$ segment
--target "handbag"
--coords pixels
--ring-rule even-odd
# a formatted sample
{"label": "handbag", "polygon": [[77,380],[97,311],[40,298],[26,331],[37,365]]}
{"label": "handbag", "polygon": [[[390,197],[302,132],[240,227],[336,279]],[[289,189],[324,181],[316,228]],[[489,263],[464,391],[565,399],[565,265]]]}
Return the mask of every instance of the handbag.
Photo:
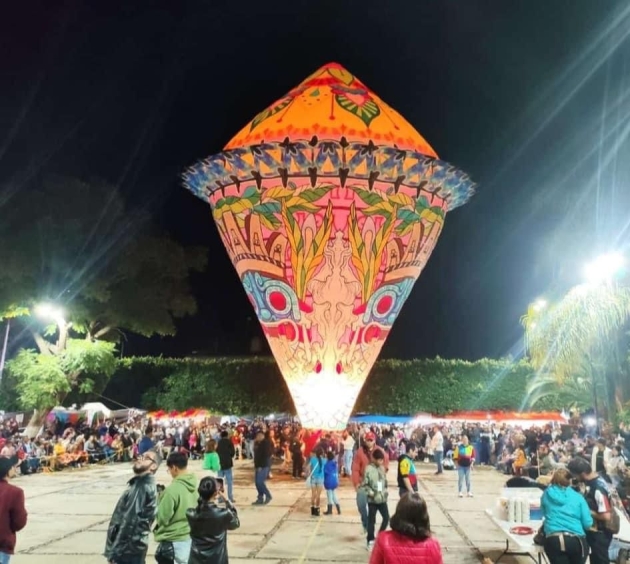
{"label": "handbag", "polygon": [[159,544],[155,554],[155,558],[158,564],[174,564],[175,559],[175,555],[173,543],[169,541],[163,541],[159,543]]}

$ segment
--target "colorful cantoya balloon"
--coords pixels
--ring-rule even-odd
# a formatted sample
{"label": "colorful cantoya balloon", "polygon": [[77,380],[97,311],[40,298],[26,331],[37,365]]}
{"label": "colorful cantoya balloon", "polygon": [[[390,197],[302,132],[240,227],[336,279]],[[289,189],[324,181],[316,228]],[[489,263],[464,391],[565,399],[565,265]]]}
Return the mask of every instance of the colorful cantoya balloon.
{"label": "colorful cantoya balloon", "polygon": [[475,186],[465,174],[438,158],[434,150],[413,127],[339,64],[329,63],[259,114],[229,142],[222,153],[209,157],[189,169],[184,175],[187,188],[210,204],[219,233],[258,317],[290,391],[303,427],[341,430],[346,425],[358,395],[404,303],[433,250],[442,229],[446,212],[467,202]]}

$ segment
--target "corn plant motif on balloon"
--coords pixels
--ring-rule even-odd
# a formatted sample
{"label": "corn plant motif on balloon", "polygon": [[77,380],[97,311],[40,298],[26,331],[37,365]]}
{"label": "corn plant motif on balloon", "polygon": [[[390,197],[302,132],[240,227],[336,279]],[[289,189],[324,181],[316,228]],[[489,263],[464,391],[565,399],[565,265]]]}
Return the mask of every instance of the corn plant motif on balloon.
{"label": "corn plant motif on balloon", "polygon": [[309,428],[344,429],[358,395],[402,307],[438,240],[447,212],[467,202],[475,187],[467,175],[438,158],[434,150],[415,129],[342,66],[329,63],[259,114],[228,143],[224,151],[202,161],[185,171],[185,187],[210,204],[219,233],[241,280],[292,395],[302,425]]}

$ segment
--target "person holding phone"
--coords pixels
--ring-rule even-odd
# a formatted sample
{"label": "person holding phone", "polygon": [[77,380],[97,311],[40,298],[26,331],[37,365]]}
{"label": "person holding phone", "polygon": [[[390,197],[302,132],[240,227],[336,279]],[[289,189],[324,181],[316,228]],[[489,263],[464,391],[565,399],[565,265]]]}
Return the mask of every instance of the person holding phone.
{"label": "person holding phone", "polygon": [[198,490],[199,498],[197,507],[188,510],[187,515],[192,543],[188,564],[228,564],[227,537],[227,531],[234,530],[240,527],[240,523],[236,509],[230,501],[224,497],[222,480],[211,477],[206,477],[201,480]]}

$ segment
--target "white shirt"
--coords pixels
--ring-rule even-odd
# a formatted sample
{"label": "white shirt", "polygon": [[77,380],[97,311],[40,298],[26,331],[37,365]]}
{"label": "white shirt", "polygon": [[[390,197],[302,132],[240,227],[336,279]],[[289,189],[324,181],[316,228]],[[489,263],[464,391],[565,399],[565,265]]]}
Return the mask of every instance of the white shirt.
{"label": "white shirt", "polygon": [[431,449],[434,451],[443,451],[444,447],[444,442],[442,433],[439,431],[434,434],[434,435],[431,440]]}

